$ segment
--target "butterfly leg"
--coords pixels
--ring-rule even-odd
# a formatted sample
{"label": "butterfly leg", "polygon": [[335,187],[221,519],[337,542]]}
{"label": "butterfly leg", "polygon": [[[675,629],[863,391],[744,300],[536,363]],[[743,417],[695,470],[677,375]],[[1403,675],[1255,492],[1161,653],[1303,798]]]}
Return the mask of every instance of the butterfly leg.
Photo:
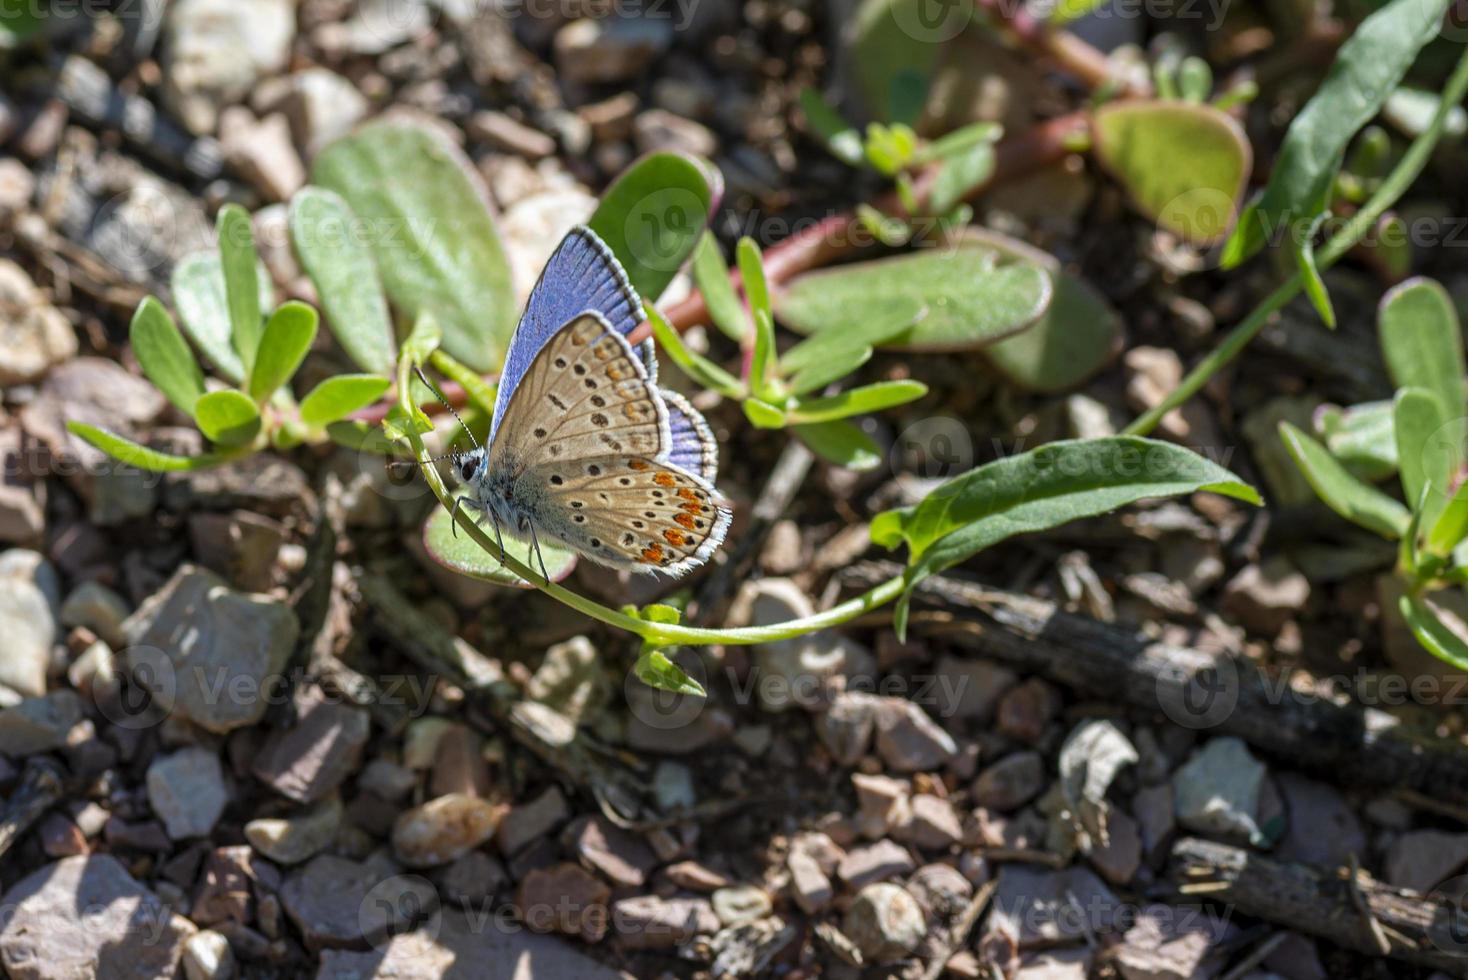
{"label": "butterfly leg", "polygon": [[551,583],[545,566],[542,552],[536,534],[535,527],[533,522],[527,522],[531,537],[533,548],[536,554],[544,578],[547,585]]}

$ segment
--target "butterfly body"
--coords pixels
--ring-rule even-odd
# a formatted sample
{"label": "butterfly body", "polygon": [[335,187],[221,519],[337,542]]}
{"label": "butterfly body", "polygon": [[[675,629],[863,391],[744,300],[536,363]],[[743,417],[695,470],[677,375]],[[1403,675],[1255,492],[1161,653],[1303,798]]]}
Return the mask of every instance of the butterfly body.
{"label": "butterfly body", "polygon": [[[610,252],[590,230],[575,228],[548,262],[510,346],[487,447],[459,457],[457,469],[472,491],[464,503],[488,516],[496,528],[538,543],[541,533],[567,544],[592,560],[618,569],[679,575],[707,560],[724,538],[732,515],[713,485],[718,449],[706,422],[682,397],[658,387],[651,344],[634,347],[625,337],[641,320],[640,302]],[[591,279],[580,286],[595,301],[588,307],[557,278],[569,271]]]}

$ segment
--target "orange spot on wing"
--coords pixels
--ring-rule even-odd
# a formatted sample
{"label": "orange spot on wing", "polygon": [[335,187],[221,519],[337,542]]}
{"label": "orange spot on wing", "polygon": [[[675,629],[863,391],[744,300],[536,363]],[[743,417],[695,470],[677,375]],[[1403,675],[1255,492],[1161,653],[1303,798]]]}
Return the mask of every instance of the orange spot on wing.
{"label": "orange spot on wing", "polygon": [[695,501],[697,498],[695,492],[690,488],[684,487],[677,490],[677,496],[686,501]]}
{"label": "orange spot on wing", "polygon": [[679,531],[672,529],[667,529],[663,531],[663,536],[672,546],[677,547],[681,546],[686,542],[686,537]]}
{"label": "orange spot on wing", "polygon": [[644,471],[648,469],[649,465],[645,460],[639,459],[629,459],[628,464],[629,468],[635,471]]}
{"label": "orange spot on wing", "polygon": [[648,563],[655,564],[661,562],[663,555],[663,550],[660,545],[652,544],[643,550],[641,554],[644,560]]}
{"label": "orange spot on wing", "polygon": [[686,529],[693,530],[694,526],[694,519],[689,513],[680,513],[673,516],[674,521]]}
{"label": "orange spot on wing", "polygon": [[675,484],[675,480],[671,473],[661,472],[654,476],[654,482],[661,487],[671,487]]}
{"label": "orange spot on wing", "polygon": [[704,508],[694,500],[680,505],[680,509],[688,514],[692,514],[701,513]]}

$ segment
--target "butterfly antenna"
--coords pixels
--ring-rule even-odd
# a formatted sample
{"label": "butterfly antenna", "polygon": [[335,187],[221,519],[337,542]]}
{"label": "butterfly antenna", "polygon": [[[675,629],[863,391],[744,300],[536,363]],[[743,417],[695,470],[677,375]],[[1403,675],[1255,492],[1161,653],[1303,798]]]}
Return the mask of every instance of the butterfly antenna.
{"label": "butterfly antenna", "polygon": [[[481,448],[476,439],[449,402],[437,388],[426,376],[419,366],[415,366],[414,370],[418,378],[438,399],[456,420],[477,450]],[[445,454],[450,456],[456,454]]]}

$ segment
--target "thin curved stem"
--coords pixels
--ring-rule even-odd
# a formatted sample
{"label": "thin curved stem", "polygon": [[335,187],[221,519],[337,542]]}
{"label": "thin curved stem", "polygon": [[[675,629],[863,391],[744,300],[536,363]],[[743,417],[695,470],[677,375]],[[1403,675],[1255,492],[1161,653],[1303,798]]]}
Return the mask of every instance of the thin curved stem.
{"label": "thin curved stem", "polygon": [[[847,622],[897,598],[906,586],[905,576],[899,576],[882,583],[863,594],[820,613],[776,624],[732,629],[715,629],[651,622],[602,605],[546,579],[513,556],[507,554],[501,559],[507,569],[546,594],[592,619],[637,635],[654,646],[695,645],[748,645],[791,638]],[[453,520],[487,553],[499,555],[499,549],[484,530],[461,508],[454,508],[454,502],[418,432],[411,424],[406,427],[406,433],[425,480],[441,505],[449,509]],[[399,404],[410,419],[414,413],[408,380],[414,365],[405,356],[398,365]]]}
{"label": "thin curved stem", "polygon": [[[1317,267],[1323,271],[1334,264],[1362,239],[1388,209],[1396,203],[1421,173],[1443,132],[1449,112],[1468,95],[1468,50],[1466,48],[1444,90],[1436,111],[1428,127],[1415,139],[1396,166],[1374,194],[1316,254]],[[1303,277],[1297,272],[1267,296],[1247,317],[1230,332],[1215,350],[1196,365],[1173,391],[1160,403],[1136,419],[1122,431],[1127,435],[1147,435],[1171,411],[1188,401],[1220,370],[1242,352],[1270,321],[1272,317],[1303,289]]]}

